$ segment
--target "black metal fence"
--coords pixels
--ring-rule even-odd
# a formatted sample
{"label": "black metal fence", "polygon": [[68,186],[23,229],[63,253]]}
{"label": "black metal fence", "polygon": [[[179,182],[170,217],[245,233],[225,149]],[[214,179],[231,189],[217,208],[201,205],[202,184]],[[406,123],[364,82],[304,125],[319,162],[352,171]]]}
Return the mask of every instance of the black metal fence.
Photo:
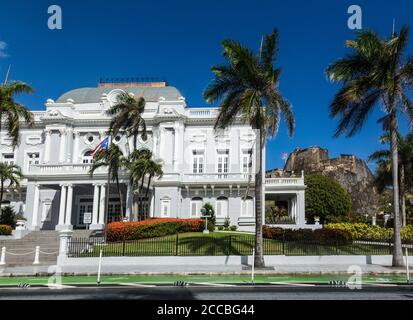
{"label": "black metal fence", "polygon": [[[178,235],[173,236],[130,241],[112,242],[105,242],[101,239],[90,238],[88,239],[72,239],[70,243],[68,253],[70,257],[98,257],[102,249],[102,256],[231,256],[241,256],[252,255],[255,241],[253,236],[247,235],[236,235],[216,236],[212,235],[206,236],[182,236]],[[264,255],[279,255],[296,256],[319,255],[391,255],[393,250],[393,245],[391,241],[365,241],[359,240],[344,244],[334,240],[335,239],[320,242],[303,240],[295,240],[293,241],[264,239],[263,244]],[[413,254],[413,245],[403,245],[404,248],[408,248],[409,254]]]}

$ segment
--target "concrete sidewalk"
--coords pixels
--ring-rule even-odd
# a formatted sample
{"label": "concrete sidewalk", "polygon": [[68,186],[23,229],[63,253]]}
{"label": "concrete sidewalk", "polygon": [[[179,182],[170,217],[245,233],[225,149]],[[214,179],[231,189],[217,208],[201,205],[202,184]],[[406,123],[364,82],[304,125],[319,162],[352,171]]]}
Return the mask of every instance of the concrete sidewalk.
{"label": "concrete sidewalk", "polygon": [[[126,274],[131,275],[135,274],[148,275],[184,275],[197,274],[216,275],[225,274],[230,275],[251,274],[251,267],[240,265],[156,265],[121,265],[102,265],[101,271],[102,275],[117,275]],[[350,269],[353,265],[336,264],[302,265],[294,264],[296,265],[289,265],[271,266],[264,269],[259,269],[255,270],[255,274],[280,275],[311,275],[334,274],[348,274]],[[56,274],[56,266],[28,266],[26,267],[10,267],[0,268],[0,277],[15,276],[46,276]],[[377,265],[360,265],[363,274],[405,274],[407,269],[401,268],[395,268]],[[65,275],[96,275],[98,271],[97,266],[62,266],[59,271]],[[354,273],[353,268],[350,273]]]}

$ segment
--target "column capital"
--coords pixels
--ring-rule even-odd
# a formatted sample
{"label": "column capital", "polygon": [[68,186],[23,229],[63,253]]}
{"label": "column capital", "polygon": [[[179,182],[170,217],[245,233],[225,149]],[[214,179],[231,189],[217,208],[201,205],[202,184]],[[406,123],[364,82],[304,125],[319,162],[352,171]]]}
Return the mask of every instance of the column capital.
{"label": "column capital", "polygon": [[44,132],[46,136],[50,136],[52,131],[51,129],[45,129]]}
{"label": "column capital", "polygon": [[67,129],[65,128],[61,128],[63,129],[59,129],[59,132],[61,136],[64,135],[68,134],[67,133]]}

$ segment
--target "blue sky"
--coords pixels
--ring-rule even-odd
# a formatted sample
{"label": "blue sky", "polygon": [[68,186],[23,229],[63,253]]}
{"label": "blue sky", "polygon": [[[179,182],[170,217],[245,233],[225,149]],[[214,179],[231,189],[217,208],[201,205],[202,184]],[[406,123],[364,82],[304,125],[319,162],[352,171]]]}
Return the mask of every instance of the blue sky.
{"label": "blue sky", "polygon": [[[3,78],[9,64],[12,64],[11,78],[29,82],[35,89],[33,96],[22,96],[18,99],[33,110],[43,109],[47,98],[57,99],[59,95],[71,89],[86,86],[96,86],[100,77],[166,77],[169,84],[175,86],[182,92],[191,107],[206,106],[201,94],[212,77],[210,70],[211,65],[222,62],[220,42],[228,37],[237,40],[257,50],[262,34],[270,32],[274,27],[280,31],[280,53],[276,64],[282,67],[281,88],[284,95],[293,105],[297,124],[296,132],[292,140],[286,135],[284,126],[276,138],[267,144],[267,168],[282,166],[281,153],[293,151],[297,146],[302,148],[318,145],[329,149],[331,157],[344,153],[353,153],[364,159],[373,151],[382,146],[377,142],[382,130],[375,120],[380,116],[380,111],[373,114],[361,133],[351,138],[332,138],[336,122],[329,118],[328,107],[338,87],[327,82],[324,72],[327,65],[347,53],[343,41],[354,37],[354,32],[347,28],[347,8],[352,4],[359,4],[363,11],[363,28],[373,28],[383,35],[389,35],[392,27],[392,19],[396,17],[397,27],[409,23],[412,28],[413,4],[410,0],[302,1],[226,0],[212,1],[129,1],[125,0],[109,1],[90,0],[76,1],[50,1],[1,0],[0,17],[0,78]],[[63,12],[63,30],[49,30],[47,26],[47,7],[52,4],[61,5]],[[413,35],[411,37],[408,53],[413,54]]]}

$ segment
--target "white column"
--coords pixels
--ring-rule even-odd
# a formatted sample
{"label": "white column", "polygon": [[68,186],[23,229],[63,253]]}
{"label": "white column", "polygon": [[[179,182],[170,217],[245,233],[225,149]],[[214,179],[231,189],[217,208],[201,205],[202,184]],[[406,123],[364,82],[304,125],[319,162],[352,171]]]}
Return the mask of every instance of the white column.
{"label": "white column", "polygon": [[33,211],[32,218],[32,229],[36,230],[37,229],[39,228],[38,224],[38,220],[39,204],[40,194],[39,185],[36,184],[35,186],[34,195]]}
{"label": "white column", "polygon": [[59,226],[63,226],[65,223],[65,218],[66,200],[66,185],[59,185],[61,186],[60,203],[59,216],[59,220],[58,224]]}
{"label": "white column", "polygon": [[71,226],[72,210],[73,192],[73,185],[69,184],[68,186],[67,199],[66,213],[65,220],[65,226]]}
{"label": "white column", "polygon": [[78,163],[79,161],[79,146],[80,132],[74,132],[74,138],[72,154],[72,163]]}
{"label": "white column", "polygon": [[67,136],[66,141],[67,139],[66,146],[67,155],[65,159],[68,163],[72,163],[73,155],[73,129],[71,128],[69,128],[67,132]]}
{"label": "white column", "polygon": [[47,130],[49,129],[45,130],[45,148],[44,161],[45,163],[49,163],[50,159],[50,153],[51,135],[51,130]]}
{"label": "white column", "polygon": [[[150,217],[154,218],[154,208],[155,200],[154,193],[153,189],[151,193],[150,210]],[[180,197],[176,200],[178,200],[178,207],[179,207],[180,199],[182,197]],[[178,212],[182,212],[180,210],[180,208],[178,208]]]}
{"label": "white column", "polygon": [[132,188],[130,183],[127,183],[126,203],[126,219],[127,217],[128,221],[131,221],[132,217],[132,211],[133,199]]}
{"label": "white column", "polygon": [[93,225],[97,225],[98,223],[99,197],[99,186],[98,184],[94,184],[94,189],[93,204],[92,223]]}
{"label": "white column", "polygon": [[100,199],[99,218],[99,224],[104,225],[105,223],[105,215],[106,197],[106,184],[102,184],[101,187],[100,195]]}
{"label": "white column", "polygon": [[66,129],[62,129],[61,131],[60,129],[60,144],[59,157],[59,161],[60,163],[64,163],[66,158],[66,147],[67,133]]}
{"label": "white column", "polygon": [[127,142],[129,146],[130,153],[133,153],[134,150],[135,152],[133,144],[133,139],[135,138],[131,137],[128,137],[127,140]]}
{"label": "white column", "polygon": [[178,147],[179,143],[178,138],[179,135],[178,134],[179,131],[178,124],[175,124],[174,129],[174,142],[173,159],[173,164],[174,172],[178,172]]}

